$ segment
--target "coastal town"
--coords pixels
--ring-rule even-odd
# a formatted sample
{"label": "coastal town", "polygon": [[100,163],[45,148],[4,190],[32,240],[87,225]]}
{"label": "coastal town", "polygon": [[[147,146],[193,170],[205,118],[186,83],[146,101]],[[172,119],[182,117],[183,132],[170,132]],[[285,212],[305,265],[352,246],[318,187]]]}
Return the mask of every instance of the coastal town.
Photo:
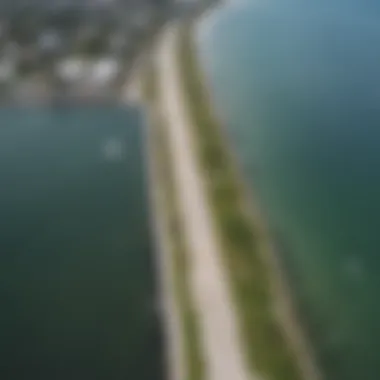
{"label": "coastal town", "polygon": [[151,36],[168,15],[168,4],[161,1],[114,1],[32,3],[26,5],[4,10],[0,14],[0,98],[2,102],[11,102],[32,103],[54,99],[69,98],[78,100],[115,97],[120,89],[120,85],[126,77],[134,61]]}

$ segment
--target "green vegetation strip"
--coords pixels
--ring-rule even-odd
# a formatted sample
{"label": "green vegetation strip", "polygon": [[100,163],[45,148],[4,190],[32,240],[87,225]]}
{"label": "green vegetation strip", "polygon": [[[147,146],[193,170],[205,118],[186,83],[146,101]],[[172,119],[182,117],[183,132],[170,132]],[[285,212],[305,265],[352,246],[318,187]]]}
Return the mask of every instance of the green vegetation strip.
{"label": "green vegetation strip", "polygon": [[223,258],[228,271],[232,289],[237,305],[241,329],[241,335],[246,346],[246,353],[252,370],[260,372],[264,379],[279,380],[297,380],[301,378],[296,359],[289,348],[275,315],[269,270],[263,258],[263,237],[259,228],[255,228],[252,218],[247,211],[243,187],[234,166],[231,154],[226,146],[221,129],[213,115],[196,56],[195,43],[192,36],[192,22],[180,28],[178,55],[186,102],[194,128],[193,132],[197,146],[200,163],[204,170],[206,187],[223,247]]}
{"label": "green vegetation strip", "polygon": [[196,315],[194,308],[189,286],[188,261],[188,253],[184,242],[181,217],[177,206],[178,202],[174,184],[172,165],[164,121],[158,109],[158,102],[159,96],[157,80],[157,73],[154,67],[150,66],[147,71],[145,81],[145,97],[147,100],[149,109],[154,114],[153,125],[149,126],[152,130],[152,136],[154,149],[153,156],[156,160],[158,173],[157,174],[159,181],[158,185],[164,196],[163,208],[166,213],[165,217],[168,223],[172,248],[172,253],[176,301],[180,314],[186,365],[186,380],[204,380],[204,367]]}

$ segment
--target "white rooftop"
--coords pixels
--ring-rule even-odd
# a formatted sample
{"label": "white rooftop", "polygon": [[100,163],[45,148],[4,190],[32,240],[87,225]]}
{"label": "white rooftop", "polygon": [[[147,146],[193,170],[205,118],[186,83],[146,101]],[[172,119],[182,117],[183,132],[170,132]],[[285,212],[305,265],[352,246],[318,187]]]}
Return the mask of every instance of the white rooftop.
{"label": "white rooftop", "polygon": [[120,70],[120,64],[115,58],[104,58],[94,61],[87,60],[82,58],[71,58],[60,62],[57,68],[57,74],[64,80],[70,82],[76,82],[89,83],[97,85],[105,85],[116,78]]}

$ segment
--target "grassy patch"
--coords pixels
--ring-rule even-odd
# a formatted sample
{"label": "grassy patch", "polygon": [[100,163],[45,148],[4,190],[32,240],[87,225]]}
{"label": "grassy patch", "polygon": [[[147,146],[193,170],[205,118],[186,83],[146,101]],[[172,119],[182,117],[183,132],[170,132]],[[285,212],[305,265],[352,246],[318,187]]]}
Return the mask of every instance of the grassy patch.
{"label": "grassy patch", "polygon": [[237,305],[242,335],[245,343],[247,356],[252,369],[262,374],[265,379],[276,380],[297,380],[301,378],[296,360],[288,345],[274,314],[269,272],[262,254],[263,238],[259,230],[253,226],[252,218],[247,213],[244,200],[244,192],[232,162],[232,158],[222,136],[222,132],[212,113],[208,96],[203,83],[197,62],[194,42],[192,38],[192,26],[190,22],[181,28],[179,41],[178,56],[186,100],[194,129],[193,133],[197,146],[199,159],[205,174],[206,187],[224,250],[224,261],[228,271],[232,289]]}
{"label": "grassy patch", "polygon": [[154,155],[157,165],[159,184],[161,190],[164,196],[164,208],[166,212],[165,217],[169,226],[171,242],[173,249],[172,256],[174,271],[175,294],[181,320],[186,366],[187,371],[185,380],[204,380],[204,366],[196,315],[194,308],[190,290],[188,268],[188,254],[183,237],[182,222],[177,205],[178,202],[174,184],[172,165],[168,144],[168,140],[164,123],[157,106],[159,97],[157,82],[157,74],[154,67],[149,67],[147,71],[144,83],[144,91],[148,104],[149,109],[154,112],[153,125],[149,126],[152,130]]}

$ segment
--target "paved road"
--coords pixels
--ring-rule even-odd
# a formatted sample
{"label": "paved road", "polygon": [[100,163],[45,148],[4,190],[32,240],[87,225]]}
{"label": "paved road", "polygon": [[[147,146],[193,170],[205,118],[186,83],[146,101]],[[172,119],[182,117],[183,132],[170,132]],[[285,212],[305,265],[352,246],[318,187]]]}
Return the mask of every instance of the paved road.
{"label": "paved road", "polygon": [[171,26],[166,30],[160,43],[157,57],[160,76],[160,84],[162,107],[167,119],[167,125],[172,158],[174,165],[174,172],[175,182],[179,196],[179,208],[183,216],[185,236],[191,255],[189,262],[191,273],[191,288],[200,326],[205,355],[206,373],[206,380],[245,380],[249,379],[247,368],[244,362],[228,285],[221,261],[221,250],[214,228],[202,181],[202,176],[196,161],[191,133],[191,129],[184,105],[180,86],[175,47],[177,33],[176,26]]}

